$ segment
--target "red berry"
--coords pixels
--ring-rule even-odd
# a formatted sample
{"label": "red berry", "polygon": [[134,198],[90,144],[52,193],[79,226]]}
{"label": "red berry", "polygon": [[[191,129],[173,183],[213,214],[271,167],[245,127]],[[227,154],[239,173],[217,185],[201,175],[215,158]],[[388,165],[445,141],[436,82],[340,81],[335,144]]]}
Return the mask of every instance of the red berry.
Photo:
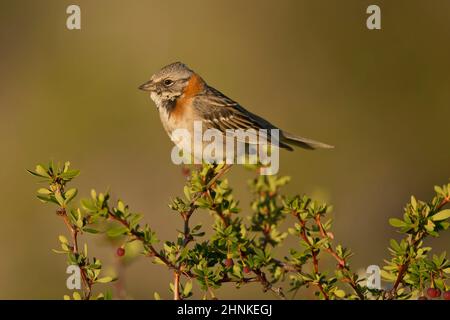
{"label": "red berry", "polygon": [[421,296],[417,299],[420,300],[427,300],[429,299],[425,296]]}
{"label": "red berry", "polygon": [[251,273],[251,268],[247,266],[246,265],[243,269],[243,271],[246,275],[247,274]]}
{"label": "red berry", "polygon": [[234,264],[232,259],[231,258],[227,258],[225,261],[225,266],[228,267],[232,267],[233,265]]}
{"label": "red berry", "polygon": [[436,297],[440,297],[441,295],[441,290],[437,288],[434,290],[436,290],[435,294],[436,292]]}
{"label": "red berry", "polygon": [[182,170],[182,175],[185,177],[189,177],[191,172],[189,168],[188,167],[184,167],[183,165]]}
{"label": "red berry", "polygon": [[443,299],[446,300],[450,300],[450,291],[445,291],[443,295]]}
{"label": "red berry", "polygon": [[119,247],[116,252],[117,256],[121,257],[125,255],[125,249],[121,247]]}
{"label": "red berry", "polygon": [[427,295],[431,298],[436,298],[440,296],[441,292],[439,289],[435,288],[428,288],[427,291]]}

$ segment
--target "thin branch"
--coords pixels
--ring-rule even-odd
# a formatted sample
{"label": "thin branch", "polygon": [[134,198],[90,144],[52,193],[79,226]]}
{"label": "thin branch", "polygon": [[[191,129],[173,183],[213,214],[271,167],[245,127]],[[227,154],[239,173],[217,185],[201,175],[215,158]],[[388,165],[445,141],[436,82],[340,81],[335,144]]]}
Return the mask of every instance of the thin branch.
{"label": "thin branch", "polygon": [[183,234],[184,238],[183,242],[183,246],[186,247],[189,242],[193,240],[193,238],[191,234],[190,233],[190,228],[189,224],[190,218],[197,207],[194,205],[192,205],[189,211],[181,213],[182,218],[183,218],[184,225]]}
{"label": "thin branch", "polygon": [[108,211],[108,217],[118,222],[127,228],[130,229],[131,234],[133,235],[135,239],[140,241],[147,246],[150,251],[150,252],[149,256],[158,258],[159,259],[168,267],[171,269],[178,270],[178,268],[173,264],[157,251],[153,245],[146,243],[146,242],[142,234],[133,230],[131,230],[128,222],[124,219],[120,218],[116,216],[110,211]]}
{"label": "thin branch", "polygon": [[273,287],[271,283],[268,281],[266,276],[264,272],[260,269],[256,269],[252,271],[256,274],[257,277],[257,281],[260,282],[263,287],[264,292],[268,291],[269,290],[276,294],[279,297],[284,300],[285,296],[283,292],[281,287]]}
{"label": "thin branch", "polygon": [[[70,221],[66,211],[64,208],[60,208],[57,212],[57,215],[61,216],[67,228],[71,235],[72,243],[72,248],[71,248],[73,255],[77,256],[79,252],[78,249],[78,229],[72,225]],[[91,294],[92,288],[92,284],[89,280],[83,265],[78,264],[80,271],[82,279],[84,289],[83,291],[85,300],[89,300]]]}
{"label": "thin branch", "polygon": [[444,206],[449,203],[450,203],[450,196],[446,197],[445,197],[437,207],[436,210],[439,210]]}
{"label": "thin branch", "polygon": [[180,293],[180,273],[178,271],[174,271],[174,300],[181,300]]}
{"label": "thin branch", "polygon": [[[338,261],[339,267],[349,272],[351,272],[351,271],[346,260],[342,258],[335,252],[331,246],[329,246],[325,248],[328,253]],[[344,280],[349,283],[349,284],[361,300],[365,300],[365,296],[359,288],[357,284],[351,276],[347,276]],[[319,228],[321,236],[325,239],[330,239],[330,238],[326,232],[321,222],[321,218],[319,214],[314,218],[316,223]]]}
{"label": "thin branch", "polygon": [[[302,238],[308,245],[311,249],[312,256],[313,262],[313,267],[316,274],[320,273],[319,272],[318,258],[317,257],[318,253],[313,247],[307,236],[306,231],[306,225],[305,221],[301,219],[297,214],[296,216],[301,226],[301,230],[300,235]],[[329,300],[329,296],[328,295],[325,291],[321,283],[317,281],[317,286],[322,294],[324,296],[325,300]]]}
{"label": "thin branch", "polygon": [[[404,276],[405,276],[409,266],[411,262],[411,259],[408,255],[408,259],[403,264],[399,266],[398,274],[393,286],[393,287],[388,293],[388,299],[392,299],[395,295],[399,286],[403,280]],[[421,234],[423,235],[416,240],[414,239],[411,240],[412,242],[409,246],[408,250],[405,251],[409,253],[411,246],[415,252],[416,248],[416,247],[419,242],[423,240],[424,234]]]}

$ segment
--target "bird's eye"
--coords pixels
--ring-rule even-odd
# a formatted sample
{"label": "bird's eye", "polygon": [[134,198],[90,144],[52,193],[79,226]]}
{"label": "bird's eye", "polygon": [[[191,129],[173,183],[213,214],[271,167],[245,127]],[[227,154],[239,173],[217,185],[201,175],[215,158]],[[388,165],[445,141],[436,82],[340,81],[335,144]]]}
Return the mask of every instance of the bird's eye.
{"label": "bird's eye", "polygon": [[164,85],[167,86],[171,86],[174,82],[173,81],[169,79],[165,79],[164,81]]}

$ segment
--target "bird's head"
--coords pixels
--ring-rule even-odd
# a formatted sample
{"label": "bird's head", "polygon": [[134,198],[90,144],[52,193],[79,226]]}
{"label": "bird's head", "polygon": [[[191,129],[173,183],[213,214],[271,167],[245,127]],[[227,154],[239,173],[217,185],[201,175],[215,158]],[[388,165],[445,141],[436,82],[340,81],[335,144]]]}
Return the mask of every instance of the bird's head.
{"label": "bird's head", "polygon": [[190,86],[192,86],[192,82],[193,78],[200,79],[195,73],[184,64],[180,62],[176,62],[162,68],[152,76],[150,80],[140,86],[139,89],[150,92],[151,99],[153,100],[158,108],[165,106],[177,100],[177,98],[183,95]]}

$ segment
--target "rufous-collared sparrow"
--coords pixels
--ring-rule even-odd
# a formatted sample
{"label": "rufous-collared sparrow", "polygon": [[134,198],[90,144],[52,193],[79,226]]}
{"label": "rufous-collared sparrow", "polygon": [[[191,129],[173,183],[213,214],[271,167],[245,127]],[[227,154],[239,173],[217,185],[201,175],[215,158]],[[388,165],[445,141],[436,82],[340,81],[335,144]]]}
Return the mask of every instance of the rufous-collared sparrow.
{"label": "rufous-collared sparrow", "polygon": [[[195,121],[201,121],[205,129],[216,128],[225,135],[227,130],[246,129],[269,129],[279,129],[266,120],[244,109],[240,104],[229,98],[216,89],[210,86],[196,73],[181,62],[176,62],[164,67],[153,75],[150,80],[140,86],[139,89],[150,92],[151,97],[159,111],[162,124],[171,138],[173,130],[183,128],[192,133]],[[307,149],[334,148],[330,145],[294,135],[283,130],[279,130],[278,146],[293,151],[292,145]]]}

